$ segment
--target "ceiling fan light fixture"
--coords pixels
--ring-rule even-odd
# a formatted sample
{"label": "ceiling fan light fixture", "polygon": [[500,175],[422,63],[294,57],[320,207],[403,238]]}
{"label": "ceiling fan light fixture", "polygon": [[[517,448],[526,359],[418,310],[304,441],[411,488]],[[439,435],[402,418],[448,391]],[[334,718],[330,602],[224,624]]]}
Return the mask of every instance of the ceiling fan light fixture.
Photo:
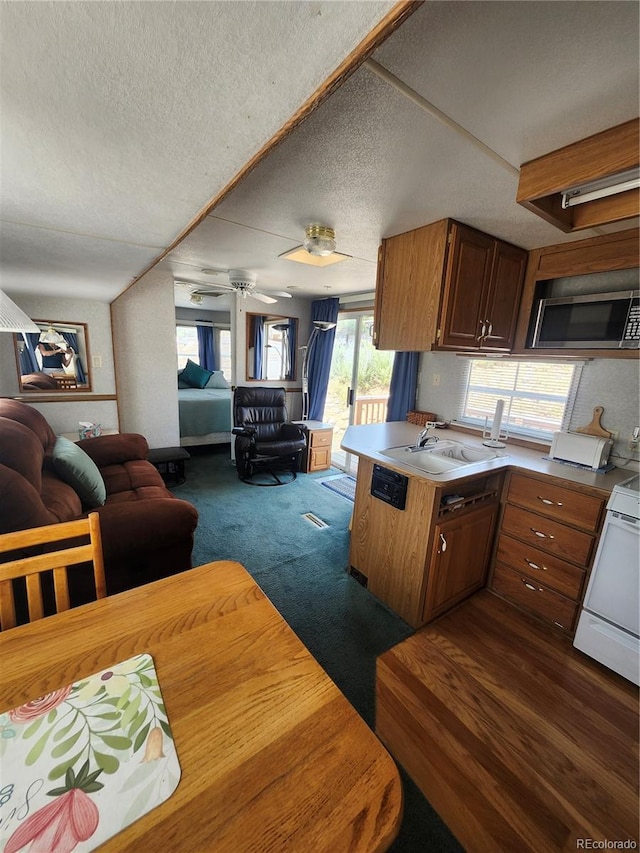
{"label": "ceiling fan light fixture", "polygon": [[332,254],[336,250],[335,233],[333,228],[317,224],[309,224],[305,230],[305,238],[302,245],[309,254],[324,257]]}
{"label": "ceiling fan light fixture", "polygon": [[232,288],[246,297],[247,293],[251,293],[255,289],[256,283],[256,276],[252,273],[241,270],[229,270],[229,281]]}

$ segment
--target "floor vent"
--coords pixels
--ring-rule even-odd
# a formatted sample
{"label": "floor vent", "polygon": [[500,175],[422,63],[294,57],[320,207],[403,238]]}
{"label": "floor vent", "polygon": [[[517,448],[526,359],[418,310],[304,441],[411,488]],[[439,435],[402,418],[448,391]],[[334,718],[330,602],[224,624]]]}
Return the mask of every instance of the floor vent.
{"label": "floor vent", "polygon": [[329,525],[317,516],[310,512],[302,514],[302,517],[319,528],[328,528]]}

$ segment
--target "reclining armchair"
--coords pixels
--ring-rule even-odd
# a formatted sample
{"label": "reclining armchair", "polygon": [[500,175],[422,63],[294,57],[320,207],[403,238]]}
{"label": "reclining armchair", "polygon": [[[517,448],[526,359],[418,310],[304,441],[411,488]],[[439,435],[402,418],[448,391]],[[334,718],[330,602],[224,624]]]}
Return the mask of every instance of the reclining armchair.
{"label": "reclining armchair", "polygon": [[[306,449],[306,439],[300,427],[288,421],[285,388],[236,387],[233,404],[236,465],[239,478],[243,481],[255,485],[282,485],[295,480],[301,453]],[[266,473],[271,476],[267,481],[251,479],[258,472]]]}

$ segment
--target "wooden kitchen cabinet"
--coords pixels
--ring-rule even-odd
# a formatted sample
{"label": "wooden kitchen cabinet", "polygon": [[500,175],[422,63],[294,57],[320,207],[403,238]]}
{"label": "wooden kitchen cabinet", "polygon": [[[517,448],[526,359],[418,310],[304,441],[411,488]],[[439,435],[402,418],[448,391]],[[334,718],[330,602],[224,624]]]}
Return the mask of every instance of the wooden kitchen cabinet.
{"label": "wooden kitchen cabinet", "polygon": [[427,593],[423,615],[424,623],[436,617],[477,590],[484,586],[489,565],[498,506],[497,501],[493,500],[477,508],[455,512],[435,525],[431,554],[427,571],[428,575]]}
{"label": "wooden kitchen cabinet", "polygon": [[509,475],[505,504],[501,522],[492,577],[489,585],[494,592],[568,633],[573,633],[586,583],[587,574],[592,562],[603,517],[605,502],[603,498],[547,477],[538,477],[515,472]]}
{"label": "wooden kitchen cabinet", "polygon": [[374,344],[378,349],[411,350],[424,351],[434,349],[461,351],[509,351],[513,343],[527,257],[526,251],[452,220],[441,220],[430,225],[384,240],[380,249],[375,303]]}
{"label": "wooden kitchen cabinet", "polygon": [[[373,464],[370,460],[360,457],[350,547],[350,564],[352,572],[370,591],[413,627],[418,627],[451,607],[484,585],[490,560],[498,506],[497,496],[503,475],[490,475],[449,487],[460,493],[462,503],[455,509],[442,505],[443,489],[420,477],[409,476],[405,509],[401,510],[370,495]],[[445,551],[440,551],[443,537],[447,544]]]}
{"label": "wooden kitchen cabinet", "polygon": [[[558,244],[532,250],[529,255],[516,330],[513,352],[529,356],[547,358],[557,355],[567,356],[567,349],[536,349],[531,347],[532,320],[535,314],[538,300],[554,292],[548,292],[548,284],[554,280],[637,268],[640,264],[640,233],[638,227],[621,232],[617,232],[575,242]],[[639,358],[640,349],[613,350],[595,349],[591,350],[571,350],[570,355],[601,358]],[[604,282],[603,291],[608,289]]]}

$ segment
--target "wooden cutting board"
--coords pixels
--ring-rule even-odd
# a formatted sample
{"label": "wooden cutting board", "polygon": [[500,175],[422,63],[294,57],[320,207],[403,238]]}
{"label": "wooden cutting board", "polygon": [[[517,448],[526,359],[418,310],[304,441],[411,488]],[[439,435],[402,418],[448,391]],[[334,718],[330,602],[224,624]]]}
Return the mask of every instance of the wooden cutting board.
{"label": "wooden cutting board", "polygon": [[613,438],[613,433],[607,430],[602,427],[601,420],[604,410],[603,406],[596,406],[593,411],[593,417],[591,422],[584,426],[577,428],[574,432],[605,438]]}

